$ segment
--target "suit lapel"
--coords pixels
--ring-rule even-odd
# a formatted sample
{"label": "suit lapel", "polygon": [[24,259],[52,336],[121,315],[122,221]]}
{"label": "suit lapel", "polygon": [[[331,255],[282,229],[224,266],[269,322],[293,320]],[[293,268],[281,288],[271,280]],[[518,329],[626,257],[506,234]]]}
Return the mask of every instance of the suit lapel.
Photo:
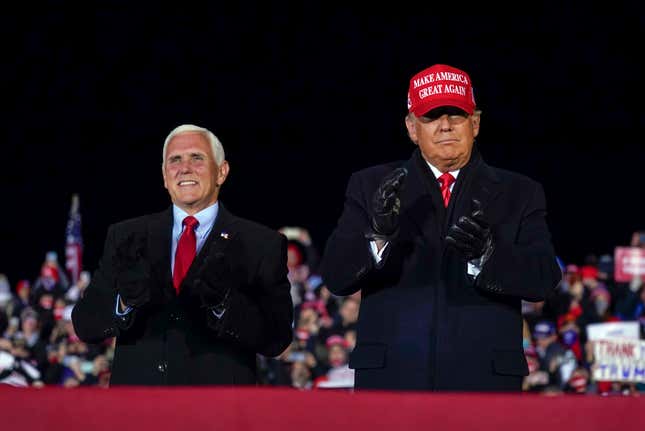
{"label": "suit lapel", "polygon": [[445,216],[445,210],[443,206],[439,189],[436,185],[429,180],[428,175],[429,167],[423,165],[425,162],[420,154],[420,150],[417,148],[414,154],[404,165],[408,170],[408,177],[402,193],[402,218],[409,218],[416,227],[426,236],[431,239],[434,236],[438,235],[437,228],[441,225],[439,221],[443,220]]}
{"label": "suit lapel", "polygon": [[461,215],[469,215],[473,210],[473,205],[472,200],[476,199],[480,201],[484,214],[488,214],[490,206],[499,196],[502,192],[501,182],[496,173],[479,157],[472,167],[472,171],[464,178],[464,182],[459,185],[460,189],[455,196],[454,208],[450,208],[451,214],[450,220],[453,224]]}
{"label": "suit lapel", "polygon": [[151,221],[148,226],[148,246],[150,262],[152,269],[154,275],[166,296],[173,294],[172,277],[170,263],[171,238],[173,221],[172,206],[167,209],[167,210],[157,214]]}

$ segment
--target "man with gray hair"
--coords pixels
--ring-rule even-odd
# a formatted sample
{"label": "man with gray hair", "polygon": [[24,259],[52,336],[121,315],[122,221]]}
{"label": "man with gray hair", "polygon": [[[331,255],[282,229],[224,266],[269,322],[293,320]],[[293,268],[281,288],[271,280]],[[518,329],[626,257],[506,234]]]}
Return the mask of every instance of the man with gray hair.
{"label": "man with gray hair", "polygon": [[82,340],[90,343],[116,336],[116,348],[112,366],[111,385],[244,385],[257,383],[256,355],[277,356],[291,343],[293,310],[287,273],[287,241],[285,236],[267,227],[231,214],[219,199],[219,192],[229,173],[230,168],[220,140],[207,129],[193,125],[181,125],[170,132],[164,143],[162,158],[163,181],[173,204],[162,212],[127,220],[110,226],[100,264],[84,294],[74,308],[72,315],[75,331]]}

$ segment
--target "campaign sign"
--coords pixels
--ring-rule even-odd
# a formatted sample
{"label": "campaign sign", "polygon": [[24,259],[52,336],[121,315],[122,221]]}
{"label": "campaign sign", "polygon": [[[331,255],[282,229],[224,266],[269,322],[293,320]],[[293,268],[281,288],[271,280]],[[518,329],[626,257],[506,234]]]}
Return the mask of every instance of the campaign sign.
{"label": "campaign sign", "polygon": [[645,341],[632,339],[601,339],[593,342],[594,348],[594,363],[592,367],[593,376],[594,380],[599,381],[636,382],[645,383]]}
{"label": "campaign sign", "polygon": [[645,248],[635,247],[616,247],[614,254],[614,279],[618,282],[630,282],[635,276],[644,277],[645,275]]}

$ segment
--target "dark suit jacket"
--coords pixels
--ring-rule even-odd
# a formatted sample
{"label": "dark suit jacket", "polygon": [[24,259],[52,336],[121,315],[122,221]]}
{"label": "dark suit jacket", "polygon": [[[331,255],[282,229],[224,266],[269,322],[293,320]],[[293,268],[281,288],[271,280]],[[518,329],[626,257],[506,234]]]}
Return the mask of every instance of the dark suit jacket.
{"label": "dark suit jacket", "polygon": [[[172,284],[170,251],[173,216],[172,207],[162,212],[117,223],[109,228],[102,259],[84,296],[74,307],[72,317],[77,335],[86,342],[97,342],[116,335],[116,347],[111,379],[111,385],[162,385],[253,384],[257,382],[256,355],[278,356],[292,340],[293,308],[287,276],[286,237],[256,223],[231,215],[220,202],[219,212],[212,230],[203,247],[191,265],[177,295]],[[118,283],[148,283],[151,290],[151,300],[124,318],[116,317],[115,308]],[[227,290],[224,315],[219,319],[201,305],[198,287],[208,276]]]}
{"label": "dark suit jacket", "polygon": [[[556,260],[545,218],[545,199],[542,186],[525,176],[488,166],[475,149],[469,163],[461,170],[454,187],[448,208],[444,208],[438,183],[417,148],[410,160],[367,168],[352,175],[348,184],[344,209],[336,228],[327,242],[321,268],[323,277],[329,289],[337,295],[348,295],[360,290],[362,299],[357,327],[357,344],[350,358],[350,366],[356,370],[355,384],[357,388],[431,390],[520,390],[522,378],[528,371],[522,347],[521,299],[536,301],[544,299],[547,292],[556,286],[561,276]],[[364,234],[368,231],[373,194],[384,175],[403,164],[409,171],[401,197],[400,231],[385,249],[384,258],[377,266]],[[467,273],[467,263],[455,251],[446,248],[444,240],[447,229],[458,217],[472,213],[472,198],[479,198],[492,229],[496,249],[476,279]]]}

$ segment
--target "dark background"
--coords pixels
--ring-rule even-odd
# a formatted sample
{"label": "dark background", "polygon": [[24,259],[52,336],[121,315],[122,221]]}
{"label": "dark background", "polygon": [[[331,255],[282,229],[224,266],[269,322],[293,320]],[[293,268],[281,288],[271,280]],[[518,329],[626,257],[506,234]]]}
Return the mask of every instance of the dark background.
{"label": "dark background", "polygon": [[163,139],[172,128],[186,122],[210,128],[223,142],[232,171],[220,198],[233,212],[275,228],[292,224],[308,228],[321,251],[341,211],[346,181],[353,170],[390,160],[408,158],[414,147],[405,134],[406,92],[410,76],[433,63],[447,63],[464,69],[472,76],[478,105],[484,110],[478,144],[487,163],[520,172],[543,183],[547,195],[549,223],[558,255],[566,262],[580,263],[588,253],[613,253],[614,245],[627,245],[634,230],[645,228],[642,208],[643,142],[642,57],[643,15],[640,9],[615,1],[594,8],[589,5],[526,4],[523,15],[490,4],[478,11],[465,4],[449,3],[446,8],[423,7],[405,2],[405,13],[373,7],[332,10],[311,4],[267,8],[246,1],[236,6],[197,6],[186,4],[134,6],[119,2],[88,6],[81,3],[47,2],[2,14],[3,87],[1,248],[0,267],[13,284],[20,278],[35,279],[47,250],[57,250],[63,264],[65,229],[72,193],[80,193],[86,269],[95,270],[108,224],[122,219],[161,210],[170,203],[162,183],[160,164]]}

